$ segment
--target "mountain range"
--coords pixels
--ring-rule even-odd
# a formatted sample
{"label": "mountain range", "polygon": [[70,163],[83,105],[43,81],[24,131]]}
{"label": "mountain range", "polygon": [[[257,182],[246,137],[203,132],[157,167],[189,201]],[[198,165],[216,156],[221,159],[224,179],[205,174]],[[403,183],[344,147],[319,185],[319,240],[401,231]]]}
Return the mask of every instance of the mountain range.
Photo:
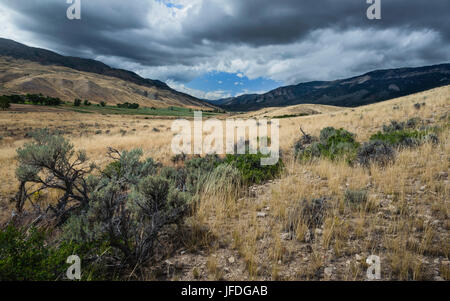
{"label": "mountain range", "polygon": [[353,107],[370,104],[411,94],[450,84],[450,63],[416,68],[405,68],[373,71],[362,75],[346,79],[331,81],[314,81],[278,88],[264,94],[249,94],[236,97],[217,100],[210,102],[229,111],[252,111],[268,107],[281,107],[302,104],[312,104],[329,105],[345,107]]}
{"label": "mountain range", "polygon": [[200,109],[212,109],[218,106],[229,111],[254,111],[269,107],[283,107],[302,104],[315,104],[345,107],[353,107],[370,104],[411,94],[450,84],[450,64],[444,64],[414,68],[404,68],[373,71],[362,75],[350,78],[331,81],[314,81],[278,88],[264,94],[250,94],[212,101],[202,100],[187,94],[176,91],[162,81],[144,78],[131,71],[113,68],[96,60],[66,56],[44,49],[30,47],[12,40],[0,38],[0,94],[10,94],[41,93],[47,96],[58,97],[66,101],[72,101],[76,98],[85,99],[98,103],[104,101],[110,104],[129,102],[147,106],[161,107],[176,106]]}

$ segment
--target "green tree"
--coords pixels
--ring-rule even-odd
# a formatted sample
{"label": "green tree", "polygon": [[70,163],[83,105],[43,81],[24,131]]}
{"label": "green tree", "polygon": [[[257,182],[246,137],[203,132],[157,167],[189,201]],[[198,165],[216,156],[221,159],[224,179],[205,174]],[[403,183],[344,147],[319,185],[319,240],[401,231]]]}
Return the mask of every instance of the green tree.
{"label": "green tree", "polygon": [[6,109],[10,108],[10,101],[8,97],[4,96],[0,96],[0,109],[3,110],[8,110]]}

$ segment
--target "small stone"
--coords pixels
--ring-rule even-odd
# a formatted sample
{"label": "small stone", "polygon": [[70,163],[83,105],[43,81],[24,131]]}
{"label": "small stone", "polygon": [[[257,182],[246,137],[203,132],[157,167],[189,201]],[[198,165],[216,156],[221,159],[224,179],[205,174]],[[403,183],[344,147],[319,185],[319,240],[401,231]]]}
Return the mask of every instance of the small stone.
{"label": "small stone", "polygon": [[257,215],[258,218],[264,218],[268,215],[264,212],[258,212]]}
{"label": "small stone", "polygon": [[332,267],[328,267],[324,269],[324,272],[325,276],[330,277],[331,277],[333,272],[333,268]]}
{"label": "small stone", "polygon": [[361,257],[358,253],[357,255],[356,253],[355,258],[357,261],[361,261],[363,259],[362,256]]}
{"label": "small stone", "polygon": [[312,238],[311,236],[311,232],[308,230],[305,235],[305,242],[311,242]]}
{"label": "small stone", "polygon": [[231,265],[232,264],[235,262],[235,258],[233,256],[229,258],[228,261]]}
{"label": "small stone", "polygon": [[427,187],[427,185],[423,185],[425,186],[420,187],[420,191],[425,191],[425,190]]}
{"label": "small stone", "polygon": [[448,172],[439,172],[438,175],[438,179],[447,179],[448,177]]}
{"label": "small stone", "polygon": [[287,233],[282,233],[281,235],[281,239],[284,240],[292,240],[292,234],[289,232],[285,232]]}
{"label": "small stone", "polygon": [[323,231],[322,229],[318,228],[316,229],[315,230],[315,235],[318,236],[322,235]]}

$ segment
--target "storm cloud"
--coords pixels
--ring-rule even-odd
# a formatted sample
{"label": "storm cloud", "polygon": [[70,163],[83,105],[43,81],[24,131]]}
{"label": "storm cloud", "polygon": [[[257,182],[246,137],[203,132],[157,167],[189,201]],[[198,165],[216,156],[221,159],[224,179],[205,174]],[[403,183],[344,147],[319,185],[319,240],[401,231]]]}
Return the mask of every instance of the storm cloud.
{"label": "storm cloud", "polygon": [[204,73],[214,71],[240,73],[250,78],[266,77],[287,84],[292,84],[312,80],[329,80],[358,74],[375,69],[426,65],[450,61],[450,19],[448,15],[450,4],[448,0],[382,0],[382,20],[368,20],[366,16],[368,5],[365,0],[174,0],[170,1],[154,0],[125,1],[121,0],[81,0],[82,20],[68,20],[66,16],[67,0],[3,0],[0,4],[0,16],[5,20],[0,35],[20,42],[54,50],[64,54],[98,59],[115,67],[130,69],[146,77],[167,81],[182,90],[187,82]]}

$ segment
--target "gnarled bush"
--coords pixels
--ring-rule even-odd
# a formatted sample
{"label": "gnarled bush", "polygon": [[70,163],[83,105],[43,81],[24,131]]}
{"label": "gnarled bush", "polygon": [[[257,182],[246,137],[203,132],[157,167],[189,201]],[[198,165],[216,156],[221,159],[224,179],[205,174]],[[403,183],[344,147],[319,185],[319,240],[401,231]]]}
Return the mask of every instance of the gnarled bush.
{"label": "gnarled bush", "polygon": [[363,144],[358,150],[357,159],[359,164],[365,167],[369,167],[372,162],[381,166],[385,166],[394,161],[395,159],[395,152],[394,148],[390,145],[383,141],[377,140],[373,140],[375,141],[370,141]]}

